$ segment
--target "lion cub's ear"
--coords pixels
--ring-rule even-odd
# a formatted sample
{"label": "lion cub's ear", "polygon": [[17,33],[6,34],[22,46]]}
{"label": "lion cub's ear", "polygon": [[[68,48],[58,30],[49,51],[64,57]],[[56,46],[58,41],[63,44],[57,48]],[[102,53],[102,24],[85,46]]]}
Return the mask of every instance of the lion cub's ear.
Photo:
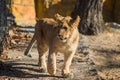
{"label": "lion cub's ear", "polygon": [[64,19],[64,17],[60,15],[58,14],[59,13],[55,14],[55,19],[56,21],[60,21]]}
{"label": "lion cub's ear", "polygon": [[77,15],[76,19],[71,21],[71,26],[74,27],[78,27],[80,21],[80,17],[78,16]]}

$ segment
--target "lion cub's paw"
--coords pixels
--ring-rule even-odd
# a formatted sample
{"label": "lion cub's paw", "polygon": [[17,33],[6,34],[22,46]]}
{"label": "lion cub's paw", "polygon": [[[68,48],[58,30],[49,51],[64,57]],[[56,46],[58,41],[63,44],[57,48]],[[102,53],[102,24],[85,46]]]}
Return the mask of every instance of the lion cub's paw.
{"label": "lion cub's paw", "polygon": [[48,68],[48,73],[51,75],[55,75],[56,71],[52,68]]}
{"label": "lion cub's paw", "polygon": [[65,73],[63,74],[62,74],[64,78],[73,78],[74,76],[74,74],[72,73]]}
{"label": "lion cub's paw", "polygon": [[51,75],[55,75],[56,73],[56,65],[53,65],[55,64],[51,61],[52,62],[48,62],[47,69],[49,74]]}

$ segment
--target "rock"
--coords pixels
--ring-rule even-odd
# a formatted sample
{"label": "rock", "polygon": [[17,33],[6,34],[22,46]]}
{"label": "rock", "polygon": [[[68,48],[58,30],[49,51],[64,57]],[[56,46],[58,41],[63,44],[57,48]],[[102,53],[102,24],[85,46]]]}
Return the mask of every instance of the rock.
{"label": "rock", "polygon": [[35,15],[34,4],[34,0],[12,0],[12,7],[11,5],[12,9],[12,13],[15,17],[15,22],[19,25],[34,25],[35,23]]}

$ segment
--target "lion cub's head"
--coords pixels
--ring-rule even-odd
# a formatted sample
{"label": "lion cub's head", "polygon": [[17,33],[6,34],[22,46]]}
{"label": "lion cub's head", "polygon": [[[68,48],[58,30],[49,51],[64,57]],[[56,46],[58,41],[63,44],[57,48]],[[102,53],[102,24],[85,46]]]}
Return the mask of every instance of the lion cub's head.
{"label": "lion cub's head", "polygon": [[55,17],[58,23],[58,32],[57,36],[59,40],[63,42],[67,42],[67,41],[71,36],[72,35],[74,30],[76,29],[77,30],[78,25],[80,21],[80,17],[78,15],[77,17],[74,21],[71,17],[68,17],[70,16],[64,17],[58,14],[56,14]]}

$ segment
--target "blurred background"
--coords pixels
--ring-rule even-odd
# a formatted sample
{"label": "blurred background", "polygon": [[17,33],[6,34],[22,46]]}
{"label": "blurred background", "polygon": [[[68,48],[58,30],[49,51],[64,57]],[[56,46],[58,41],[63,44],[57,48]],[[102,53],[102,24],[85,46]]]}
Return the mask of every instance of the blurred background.
{"label": "blurred background", "polygon": [[[64,16],[69,15],[71,15],[71,13],[73,10],[77,0],[6,0],[7,2],[7,6],[10,11],[11,9],[11,14],[14,15],[15,18],[14,18],[17,25],[34,25],[37,17],[38,20],[38,18],[49,17],[53,17],[54,15],[54,14],[58,13]],[[103,0],[103,15],[104,21],[109,22],[113,22],[120,23],[120,0]]]}

